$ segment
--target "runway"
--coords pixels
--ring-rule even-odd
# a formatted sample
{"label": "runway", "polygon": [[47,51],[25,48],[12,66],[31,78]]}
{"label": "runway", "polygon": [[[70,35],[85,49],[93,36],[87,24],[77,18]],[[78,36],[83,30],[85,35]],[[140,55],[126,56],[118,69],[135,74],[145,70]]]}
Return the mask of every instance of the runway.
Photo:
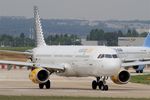
{"label": "runway", "polygon": [[50,78],[52,83],[51,84],[51,89],[39,89],[37,84],[32,83],[28,78],[29,71],[23,69],[19,69],[17,70],[10,70],[12,71],[2,70],[0,72],[0,95],[16,95],[21,96],[19,95],[36,96],[76,96],[103,97],[114,97],[127,98],[125,97],[132,98],[150,98],[150,86],[148,85],[143,85],[139,84],[131,83],[124,85],[119,85],[112,83],[109,79],[108,81],[109,89],[108,91],[94,90],[91,89],[91,83],[94,78],[90,77],[84,78],[71,78],[61,77],[54,75],[53,74]]}

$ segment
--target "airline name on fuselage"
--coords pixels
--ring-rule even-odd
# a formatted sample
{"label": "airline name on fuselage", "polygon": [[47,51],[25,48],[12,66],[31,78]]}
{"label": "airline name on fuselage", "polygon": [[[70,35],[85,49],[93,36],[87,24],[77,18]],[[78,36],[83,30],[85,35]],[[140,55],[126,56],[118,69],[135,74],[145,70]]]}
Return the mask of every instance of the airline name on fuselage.
{"label": "airline name on fuselage", "polygon": [[117,52],[123,52],[123,49],[119,48],[115,48],[113,49]]}
{"label": "airline name on fuselage", "polygon": [[92,48],[82,48],[81,50],[80,48],[78,52],[81,53],[85,54],[90,53],[95,49]]}

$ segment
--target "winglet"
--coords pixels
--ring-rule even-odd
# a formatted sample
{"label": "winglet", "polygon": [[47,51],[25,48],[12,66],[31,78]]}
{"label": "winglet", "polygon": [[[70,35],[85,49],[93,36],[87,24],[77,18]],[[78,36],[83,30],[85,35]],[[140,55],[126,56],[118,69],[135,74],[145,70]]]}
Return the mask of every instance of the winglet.
{"label": "winglet", "polygon": [[38,8],[37,6],[34,6],[34,22],[35,26],[34,27],[35,33],[36,43],[37,47],[42,46],[46,46],[46,44],[44,38],[41,24],[40,19]]}

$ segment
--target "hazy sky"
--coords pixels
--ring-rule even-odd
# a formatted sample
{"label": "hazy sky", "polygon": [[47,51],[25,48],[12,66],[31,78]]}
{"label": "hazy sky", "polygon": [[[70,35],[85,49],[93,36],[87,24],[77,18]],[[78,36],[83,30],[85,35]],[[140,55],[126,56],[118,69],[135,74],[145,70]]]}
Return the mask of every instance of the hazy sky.
{"label": "hazy sky", "polygon": [[58,19],[56,18],[63,19],[79,19],[98,20],[118,19],[125,20],[131,20],[135,19],[144,20],[150,20],[150,0],[0,0],[0,16],[18,16],[33,17],[33,6],[36,5],[39,7],[40,12],[40,16],[43,18],[47,18]]}

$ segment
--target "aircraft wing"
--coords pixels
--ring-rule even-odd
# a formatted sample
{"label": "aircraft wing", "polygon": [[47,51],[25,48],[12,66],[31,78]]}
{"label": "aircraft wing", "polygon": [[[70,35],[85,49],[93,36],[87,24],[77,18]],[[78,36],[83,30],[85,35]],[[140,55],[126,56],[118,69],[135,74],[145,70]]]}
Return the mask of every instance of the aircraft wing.
{"label": "aircraft wing", "polygon": [[0,50],[0,60],[4,60],[15,61],[22,61],[26,62],[32,55],[32,53],[30,52],[24,52],[14,51],[4,50]]}
{"label": "aircraft wing", "polygon": [[40,67],[40,68],[42,67],[47,69],[51,71],[59,71],[57,70],[62,71],[64,70],[64,65],[62,64],[47,64],[37,63],[27,62],[29,58],[30,57],[32,56],[32,52],[27,52],[29,51],[25,52],[14,51],[4,50],[0,50],[0,64],[6,64],[8,65],[7,69],[10,70],[12,67],[12,65],[16,65],[22,67],[32,68],[32,67],[36,68]]}
{"label": "aircraft wing", "polygon": [[28,50],[24,52],[16,51],[4,50],[0,50],[0,53],[4,53],[15,54],[21,54],[28,55],[32,55],[32,51],[30,50],[31,51]]}
{"label": "aircraft wing", "polygon": [[[65,67],[64,65],[60,64],[46,64],[36,63],[26,62],[16,61],[12,61],[0,60],[0,64],[14,65],[21,66],[21,67],[25,67],[32,68],[32,67],[37,68],[41,68],[42,67],[47,69],[51,71],[59,71],[57,70],[62,71],[63,71]],[[8,70],[10,70],[12,66],[9,67],[8,65]]]}
{"label": "aircraft wing", "polygon": [[122,62],[121,66],[124,67],[131,67],[139,65],[145,65],[150,64],[150,61],[129,61],[127,62]]}

